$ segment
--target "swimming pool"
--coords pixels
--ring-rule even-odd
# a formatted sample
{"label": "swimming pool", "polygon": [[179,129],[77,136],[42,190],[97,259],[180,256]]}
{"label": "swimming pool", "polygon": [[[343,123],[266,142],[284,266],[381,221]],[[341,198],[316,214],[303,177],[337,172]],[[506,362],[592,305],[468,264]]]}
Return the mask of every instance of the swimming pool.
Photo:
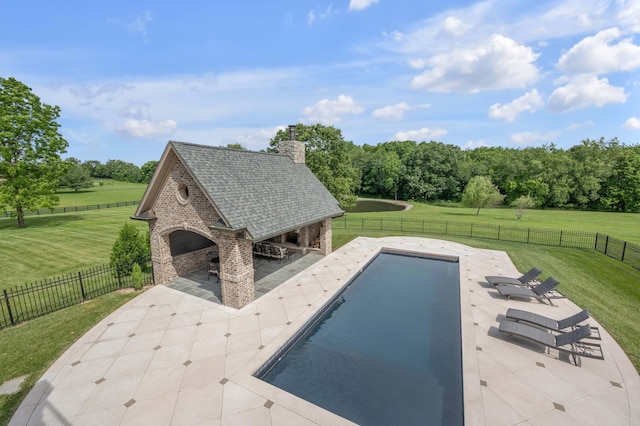
{"label": "swimming pool", "polygon": [[382,251],[298,333],[255,374],[260,379],[357,423],[368,425],[411,424],[463,424],[462,362],[460,328],[459,267],[457,261],[430,258]]}

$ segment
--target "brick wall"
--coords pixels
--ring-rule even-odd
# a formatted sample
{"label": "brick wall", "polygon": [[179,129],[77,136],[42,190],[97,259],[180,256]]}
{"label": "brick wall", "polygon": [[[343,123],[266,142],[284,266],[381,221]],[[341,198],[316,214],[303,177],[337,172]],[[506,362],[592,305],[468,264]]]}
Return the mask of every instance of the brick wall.
{"label": "brick wall", "polygon": [[[149,221],[153,267],[157,284],[167,285],[178,276],[206,267],[206,253],[217,247],[220,259],[220,280],[222,288],[223,305],[240,308],[255,300],[252,246],[251,242],[239,239],[237,235],[210,230],[208,226],[219,220],[219,216],[186,169],[178,159],[174,159],[157,199],[153,207],[156,219]],[[176,230],[186,230],[204,236],[214,242],[216,246],[172,257],[170,249],[169,235]],[[319,238],[321,254],[331,254],[331,219],[327,220],[301,228],[298,234],[298,245],[306,247]],[[275,238],[282,241],[285,237]],[[300,143],[304,153],[304,144]]]}

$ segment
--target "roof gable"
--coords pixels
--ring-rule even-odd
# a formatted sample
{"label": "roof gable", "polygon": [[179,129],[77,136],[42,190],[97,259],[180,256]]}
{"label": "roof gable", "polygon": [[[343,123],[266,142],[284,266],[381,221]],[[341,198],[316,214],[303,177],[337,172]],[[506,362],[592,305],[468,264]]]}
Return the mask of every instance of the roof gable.
{"label": "roof gable", "polygon": [[253,240],[262,240],[331,217],[343,214],[338,202],[304,164],[295,164],[288,156],[169,141],[158,167],[136,213],[138,217],[153,206],[155,196],[163,183],[163,175],[170,166],[173,158],[178,158],[185,166],[230,229],[246,229]]}

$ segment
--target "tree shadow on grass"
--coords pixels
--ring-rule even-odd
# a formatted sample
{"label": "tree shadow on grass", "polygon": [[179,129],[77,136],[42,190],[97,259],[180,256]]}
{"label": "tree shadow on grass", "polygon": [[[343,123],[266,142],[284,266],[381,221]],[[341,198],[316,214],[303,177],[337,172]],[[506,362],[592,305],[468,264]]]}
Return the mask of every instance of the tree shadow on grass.
{"label": "tree shadow on grass", "polygon": [[[25,227],[22,229],[35,228],[53,228],[67,225],[72,222],[83,220],[86,218],[79,214],[61,214],[59,215],[44,215],[40,216],[36,215],[31,215],[25,216]],[[16,218],[2,218],[0,221],[0,230],[8,230],[21,229],[18,227]]]}

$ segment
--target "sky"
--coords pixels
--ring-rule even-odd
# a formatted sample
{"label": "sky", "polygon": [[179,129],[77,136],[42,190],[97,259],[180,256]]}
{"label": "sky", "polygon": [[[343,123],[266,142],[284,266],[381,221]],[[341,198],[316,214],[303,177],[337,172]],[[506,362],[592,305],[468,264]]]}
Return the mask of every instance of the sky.
{"label": "sky", "polygon": [[238,143],[251,150],[265,149],[277,130],[296,123],[332,125],[340,129],[345,140],[372,145],[395,140],[438,141],[468,149],[485,146],[521,148],[553,144],[566,150],[585,139],[616,138],[627,144],[640,144],[640,0],[507,0],[430,2],[410,0],[256,1],[130,1],[24,0],[5,3],[0,14],[0,77],[14,77],[29,86],[42,102],[61,107],[60,131],[69,144],[66,155],[84,161],[118,159],[139,165],[159,159],[169,139],[216,146]]}

